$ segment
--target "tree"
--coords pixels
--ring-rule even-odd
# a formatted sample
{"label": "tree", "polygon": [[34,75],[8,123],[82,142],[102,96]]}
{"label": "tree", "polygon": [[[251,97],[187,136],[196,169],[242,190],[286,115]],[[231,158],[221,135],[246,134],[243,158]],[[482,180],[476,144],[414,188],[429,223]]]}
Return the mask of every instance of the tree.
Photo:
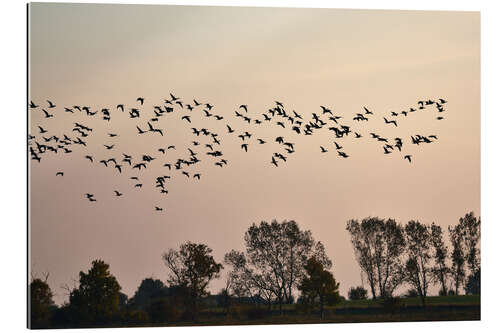
{"label": "tree", "polygon": [[383,298],[390,297],[394,289],[402,283],[403,279],[401,274],[402,268],[402,254],[404,253],[405,245],[404,232],[402,226],[392,219],[383,220],[377,217],[371,217],[363,219],[360,224],[357,220],[348,220],[346,229],[350,234],[356,258],[361,269],[366,275],[370,286],[373,299],[377,298],[377,295]]}
{"label": "tree", "polygon": [[348,292],[348,298],[351,300],[362,300],[367,299],[368,291],[364,288],[360,286],[356,287],[351,287]]}
{"label": "tree", "polygon": [[320,315],[322,319],[324,316],[324,304],[333,305],[339,302],[340,298],[338,290],[340,284],[335,281],[333,276],[329,271],[325,270],[322,264],[315,257],[311,257],[305,266],[306,275],[302,279],[299,288],[302,294],[301,297],[305,303],[314,306],[315,303],[318,303],[320,307]]}
{"label": "tree", "polygon": [[85,274],[82,270],[79,274],[79,287],[70,293],[70,306],[75,320],[83,324],[102,324],[111,322],[114,316],[119,313],[120,307],[119,301],[121,288],[115,277],[110,273],[108,264],[101,260],[93,260],[91,269]]}
{"label": "tree", "polygon": [[430,249],[431,243],[431,235],[427,226],[417,221],[412,220],[407,223],[405,227],[405,234],[408,258],[405,265],[405,279],[417,292],[421,300],[423,306],[425,307],[425,297],[426,297],[429,284],[431,268],[429,264],[431,257],[431,253]]}
{"label": "tree", "polygon": [[270,223],[263,221],[258,225],[252,224],[245,234],[246,254],[234,250],[226,255],[226,260],[233,268],[232,273],[235,277],[235,286],[241,286],[249,294],[255,293],[267,299],[269,307],[273,299],[278,302],[282,314],[282,304],[293,301],[293,292],[298,286],[305,273],[304,267],[309,257],[313,256],[328,269],[331,267],[331,262],[325,254],[324,247],[320,242],[315,242],[310,231],[301,231],[295,221],[286,221],[279,223],[275,219]]}
{"label": "tree", "polygon": [[53,294],[47,282],[48,274],[44,280],[37,278],[33,278],[29,286],[29,297],[30,301],[29,305],[30,321],[29,328],[45,328],[50,325],[51,317],[51,309],[54,305],[53,298],[52,300]]}
{"label": "tree", "polygon": [[462,232],[463,239],[464,245],[464,253],[467,264],[471,275],[474,275],[480,266],[480,253],[479,249],[480,235],[480,218],[476,218],[473,212],[470,212],[463,217],[459,219],[459,226]]}
{"label": "tree", "polygon": [[480,293],[480,279],[481,281],[480,273],[480,269],[478,269],[475,273],[469,276],[465,287],[466,294],[471,295],[479,295]]}
{"label": "tree", "polygon": [[432,280],[433,284],[437,282],[441,284],[440,295],[446,296],[448,291],[447,281],[450,274],[450,269],[447,265],[446,261],[448,256],[448,248],[445,243],[443,239],[443,235],[442,228],[434,223],[432,223],[430,233],[430,241],[432,248],[432,256],[434,260],[434,265],[431,270]]}
{"label": "tree", "polygon": [[223,268],[222,264],[216,262],[211,254],[212,250],[207,245],[188,242],[181,245],[179,251],[171,249],[167,252],[163,254],[163,259],[165,264],[170,271],[168,281],[171,286],[179,286],[187,289],[190,306],[193,316],[197,315],[197,306],[199,299],[207,294],[207,287],[211,280],[219,277],[219,271]]}
{"label": "tree", "polygon": [[231,281],[230,288],[231,292],[237,297],[239,302],[244,298],[250,299],[254,304],[258,304],[263,299],[265,300],[269,311],[271,310],[271,305],[275,299],[273,289],[269,287],[259,274],[255,273],[254,269],[250,267],[243,252],[232,250],[224,256],[224,263],[233,269],[228,273],[228,277]]}
{"label": "tree", "polygon": [[459,224],[454,227],[450,226],[448,227],[452,249],[451,258],[452,262],[451,271],[451,275],[453,279],[455,289],[454,292],[455,295],[459,295],[459,288],[464,282],[466,272],[465,271],[465,260],[464,245],[462,229]]}
{"label": "tree", "polygon": [[157,279],[149,278],[144,278],[141,282],[133,297],[129,301],[130,306],[135,309],[142,310],[147,310],[148,308],[154,300],[167,297],[168,293],[168,289],[161,280]]}

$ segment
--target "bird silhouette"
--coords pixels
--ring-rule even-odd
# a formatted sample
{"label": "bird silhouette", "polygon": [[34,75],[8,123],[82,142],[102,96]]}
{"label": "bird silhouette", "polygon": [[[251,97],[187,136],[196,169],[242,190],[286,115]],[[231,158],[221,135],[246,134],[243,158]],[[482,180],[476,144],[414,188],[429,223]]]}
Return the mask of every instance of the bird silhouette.
{"label": "bird silhouette", "polygon": [[56,106],[54,103],[49,100],[47,100],[48,105],[49,104],[48,108],[55,108]]}
{"label": "bird silhouette", "polygon": [[59,176],[64,176],[64,173],[62,172],[58,172],[57,171],[56,176],[61,175]]}
{"label": "bird silhouette", "polygon": [[412,155],[406,155],[405,154],[404,159],[407,159],[409,162],[410,164],[411,162]]}
{"label": "bird silhouette", "polygon": [[383,118],[386,124],[391,124],[391,123],[395,125],[397,128],[397,124],[396,120],[390,120],[392,121],[387,120],[385,117]]}
{"label": "bird silhouette", "polygon": [[320,146],[321,152],[323,153],[327,153],[325,152],[329,151],[322,146]]}
{"label": "bird silhouette", "polygon": [[115,194],[115,196],[117,196],[118,197],[123,195],[123,194],[116,190],[114,190]]}
{"label": "bird silhouette", "polygon": [[41,110],[44,112],[45,116],[45,118],[50,118],[55,116],[52,114],[50,114],[44,109]]}

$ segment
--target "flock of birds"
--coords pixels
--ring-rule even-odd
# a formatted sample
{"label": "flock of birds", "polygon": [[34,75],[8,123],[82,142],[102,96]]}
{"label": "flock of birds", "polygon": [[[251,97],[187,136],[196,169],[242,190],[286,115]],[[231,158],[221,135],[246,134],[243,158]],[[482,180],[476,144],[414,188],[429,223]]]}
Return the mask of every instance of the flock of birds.
{"label": "flock of birds", "polygon": [[[272,143],[278,144],[281,149],[270,156],[270,164],[277,168],[286,162],[288,157],[296,152],[294,143],[281,134],[270,140],[257,137],[253,130],[254,126],[274,126],[273,131],[289,131],[291,135],[299,135],[310,136],[321,130],[331,131],[334,146],[319,145],[318,152],[325,154],[333,150],[339,158],[345,159],[350,157],[340,143],[342,139],[350,136],[359,139],[363,137],[362,133],[355,131],[346,118],[324,105],[308,119],[294,110],[288,111],[282,102],[276,101],[271,108],[257,116],[252,116],[247,104],[240,105],[234,113],[233,121],[241,123],[246,129],[238,132],[223,115],[216,114],[212,104],[200,102],[194,99],[188,103],[170,92],[170,97],[161,105],[155,105],[149,113],[143,109],[145,98],[138,97],[133,106],[117,105],[113,111],[106,107],[96,111],[88,106],[75,105],[58,110],[55,103],[49,100],[42,106],[30,101],[29,106],[30,112],[41,112],[43,123],[37,124],[38,133],[28,134],[28,148],[32,160],[40,162],[47,153],[73,154],[78,147],[84,150],[83,157],[89,163],[115,169],[118,174],[122,174],[126,168],[138,173],[128,178],[134,181],[134,188],[142,188],[143,184],[139,177],[141,172],[160,159],[164,168],[169,170],[169,174],[156,176],[152,185],[162,194],[168,194],[167,182],[174,176],[174,171],[183,177],[200,180],[202,173],[191,170],[202,161],[202,156],[206,156],[216,167],[223,168],[229,164],[222,150],[222,134],[204,127],[200,128],[192,127],[193,116],[201,117],[204,122],[210,119],[217,121],[225,121],[225,137],[234,137],[241,149],[248,153],[252,144],[262,145]],[[190,129],[193,139],[179,158],[170,158],[170,151],[176,151],[176,145],[167,145],[158,149],[154,156],[147,154],[136,156],[117,150],[119,134],[108,132],[107,136],[114,142],[102,146],[112,155],[97,159],[87,145],[95,130],[81,120],[72,122],[71,132],[59,133],[49,129],[53,120],[60,112],[91,119],[101,117],[102,121],[109,123],[116,114],[120,113],[129,118],[139,137],[149,135],[167,136],[166,130],[160,126],[160,117],[178,117]],[[382,118],[387,126],[397,127],[399,122],[415,113],[434,107],[437,112],[436,120],[443,120],[444,105],[448,102],[441,98],[435,100],[420,100],[415,106],[400,112],[392,112]],[[402,152],[406,141],[399,137],[390,138],[371,132],[368,137],[380,144],[384,154],[401,153],[402,158],[411,163],[413,156]],[[433,143],[437,140],[437,135],[426,135],[416,134],[409,137],[409,143],[417,145]],[[351,120],[360,123],[370,121],[376,114],[364,106],[361,112],[355,114]],[[90,202],[97,202],[96,196],[91,193],[85,193],[84,197]],[[124,194],[118,190],[113,190],[115,197],[120,197]],[[64,171],[57,171],[55,176],[64,176]],[[155,211],[163,211],[162,207],[154,206]],[[104,125],[98,129],[105,129]]]}

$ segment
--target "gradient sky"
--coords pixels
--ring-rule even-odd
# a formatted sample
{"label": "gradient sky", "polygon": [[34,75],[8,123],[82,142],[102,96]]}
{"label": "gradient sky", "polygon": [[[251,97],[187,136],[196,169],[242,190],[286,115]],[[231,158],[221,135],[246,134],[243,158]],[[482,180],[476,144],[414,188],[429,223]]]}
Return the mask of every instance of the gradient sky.
{"label": "gradient sky", "polygon": [[[219,261],[231,249],[243,250],[243,235],[252,222],[293,219],[324,243],[343,296],[351,286],[360,285],[360,274],[345,226],[348,219],[371,216],[392,217],[403,224],[412,219],[448,226],[471,210],[480,216],[480,14],[475,12],[355,10],[131,5],[59,4],[30,4],[30,100],[45,107],[47,98],[57,103],[54,118],[44,119],[41,110],[30,111],[30,131],[39,138],[38,124],[57,135],[70,134],[75,120],[95,129],[87,151],[75,147],[73,154],[43,154],[42,163],[30,163],[30,267],[36,272],[50,271],[49,281],[58,303],[67,299],[59,285],[66,283],[72,285],[80,270],[87,270],[92,260],[100,257],[107,262],[130,298],[143,278],[152,276],[165,281],[167,273],[160,254],[187,241],[208,243]],[[164,161],[178,158],[194,139],[189,127],[207,127],[222,136],[222,150],[230,165],[220,170],[206,159],[195,168],[203,175],[197,182],[173,172],[166,198],[153,188],[153,177],[170,173],[158,163],[139,175],[145,186],[138,191],[129,177],[138,174],[127,169],[121,177],[113,170],[83,159],[88,152],[97,159],[120,157],[122,152],[136,156],[143,152]],[[334,151],[332,132],[321,131],[307,137],[273,126],[250,126],[233,116],[240,104],[247,104],[251,118],[274,106],[275,99],[309,119],[312,112],[321,113],[320,105],[329,106],[365,137],[357,140],[350,137],[340,142],[350,157],[341,160]],[[216,105],[212,111],[225,117],[221,122],[194,115],[192,126],[180,120],[179,110],[154,125],[167,131],[164,137],[156,135],[136,136],[135,124],[144,127],[154,105],[161,105],[171,92],[190,103],[193,98]],[[426,110],[398,120],[398,128],[384,124],[383,117],[415,106],[419,99],[447,99],[445,119],[437,122],[435,111]],[[411,165],[398,153],[384,155],[380,145],[369,138],[369,131],[391,138],[399,136],[405,141],[403,152],[414,155]],[[270,155],[279,148],[273,141],[279,135],[296,144],[296,153],[277,169],[270,164]],[[63,106],[88,105],[95,111],[108,106],[113,114],[111,122],[63,113]],[[246,130],[271,143],[264,145],[250,144],[248,154],[240,149],[241,139],[226,135],[226,122],[240,133]],[[121,102],[126,108],[135,107],[139,96],[147,98],[138,122],[114,109]],[[417,147],[408,143],[409,134],[438,135],[438,142]],[[351,120],[365,106],[375,113],[373,120],[359,124]],[[158,148],[175,143],[178,152],[161,157]],[[90,204],[82,195],[87,192],[94,193],[98,201]],[[218,290],[224,283],[222,278],[212,283],[212,291]],[[108,152],[102,145],[116,143],[116,149]],[[321,155],[319,145],[327,147],[331,152]],[[119,138],[107,138],[108,131],[120,134]],[[114,198],[114,189],[124,193],[122,198]],[[154,206],[164,207],[163,213],[154,212]],[[55,177],[56,171],[64,171],[64,177]]]}

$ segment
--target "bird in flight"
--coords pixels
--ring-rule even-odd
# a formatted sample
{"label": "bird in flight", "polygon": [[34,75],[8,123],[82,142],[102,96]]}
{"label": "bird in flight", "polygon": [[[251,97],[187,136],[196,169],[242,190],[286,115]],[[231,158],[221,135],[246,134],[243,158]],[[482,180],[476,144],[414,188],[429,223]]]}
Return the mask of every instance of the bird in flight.
{"label": "bird in flight", "polygon": [[56,173],[56,176],[61,175],[59,176],[64,176],[64,173],[60,171]]}
{"label": "bird in flight", "polygon": [[136,101],[139,101],[142,106],[144,102],[144,98],[142,97],[138,97]]}
{"label": "bird in flight", "polygon": [[115,194],[115,196],[117,196],[118,197],[123,195],[123,194],[116,190],[114,190]]}
{"label": "bird in flight", "polygon": [[386,124],[391,124],[391,123],[395,125],[397,128],[397,124],[396,120],[390,120],[392,121],[387,120],[385,117],[383,118]]}
{"label": "bird in flight", "polygon": [[404,159],[407,159],[409,162],[410,164],[411,162],[412,155],[406,155],[405,154]]}
{"label": "bird in flight", "polygon": [[48,107],[51,108],[53,108],[57,106],[52,102],[49,100],[47,100],[47,101],[49,105]]}
{"label": "bird in flight", "polygon": [[45,116],[45,118],[50,118],[55,116],[52,114],[50,114],[44,109],[41,110],[44,112]]}
{"label": "bird in flight", "polygon": [[325,152],[329,151],[322,146],[320,146],[321,152],[323,153],[327,153]]}

